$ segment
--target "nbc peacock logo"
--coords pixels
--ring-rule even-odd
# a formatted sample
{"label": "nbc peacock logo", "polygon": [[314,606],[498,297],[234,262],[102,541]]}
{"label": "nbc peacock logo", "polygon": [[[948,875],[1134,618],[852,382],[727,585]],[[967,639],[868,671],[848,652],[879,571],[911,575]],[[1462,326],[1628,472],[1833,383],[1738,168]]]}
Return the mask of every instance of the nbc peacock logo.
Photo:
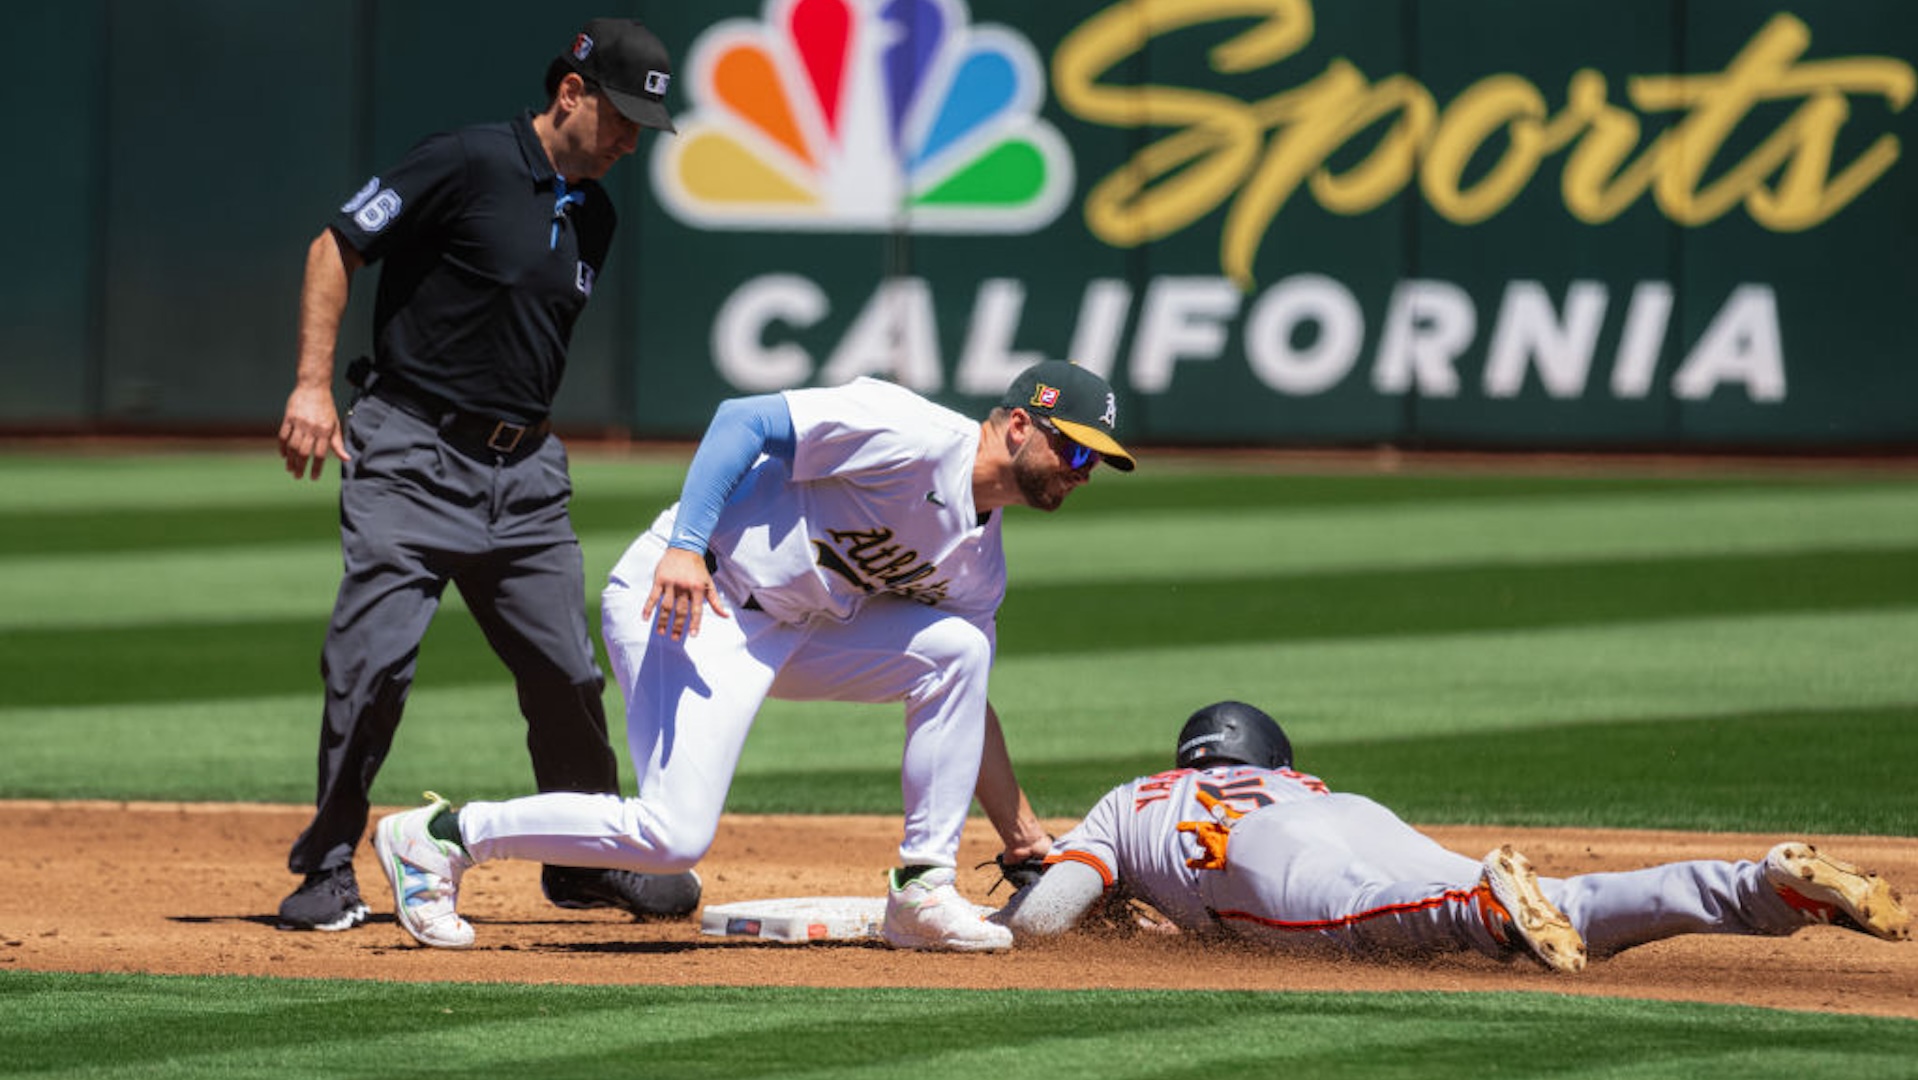
{"label": "nbc peacock logo", "polygon": [[762,20],[736,19],[712,25],[692,44],[686,70],[691,112],[674,118],[680,134],[656,141],[652,161],[654,191],[671,214],[690,224],[714,229],[978,233],[1026,233],[1045,227],[1057,217],[1073,189],[1072,157],[1062,135],[1038,115],[1045,96],[1044,66],[1028,40],[1002,25],[974,25],[960,0],[766,0]]}

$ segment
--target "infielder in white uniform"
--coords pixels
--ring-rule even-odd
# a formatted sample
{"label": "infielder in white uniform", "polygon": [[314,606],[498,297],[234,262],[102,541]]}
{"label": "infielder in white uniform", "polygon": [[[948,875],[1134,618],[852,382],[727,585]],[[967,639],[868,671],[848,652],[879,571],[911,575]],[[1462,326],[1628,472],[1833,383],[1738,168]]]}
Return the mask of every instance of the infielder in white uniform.
{"label": "infielder in white uniform", "polygon": [[1887,882],[1799,842],[1780,843],[1759,861],[1683,861],[1631,871],[1542,878],[1507,844],[1478,861],[1449,851],[1368,797],[1332,792],[1323,781],[1293,769],[1290,742],[1270,716],[1243,702],[1220,702],[1194,713],[1179,736],[1175,770],[1134,780],[1111,790],[1076,827],[1054,843],[1043,876],[994,916],[1021,936],[1058,934],[1076,925],[1110,889],[1123,886],[1183,931],[1227,934],[1285,948],[1324,948],[1378,955],[1474,951],[1498,957],[1529,955],[1555,971],[1579,971],[1590,954],[1603,957],[1640,944],[1687,933],[1785,935],[1810,923],[1834,923],[1893,941],[1910,937],[1911,916]]}
{"label": "infielder in white uniform", "polygon": [[375,843],[394,891],[401,925],[423,944],[459,948],[473,943],[473,929],[455,910],[458,879],[468,865],[500,857],[667,873],[690,869],[709,850],[747,733],[766,698],[905,703],[904,835],[891,879],[884,937],[897,947],[996,951],[1012,945],[1010,932],[981,918],[952,886],[959,839],[975,790],[1013,858],[1043,852],[1047,838],[1013,780],[987,696],[997,609],[1006,591],[1000,510],[1021,504],[1054,511],[1101,460],[1128,472],[1135,462],[1117,439],[1115,396],[1101,377],[1075,365],[1051,360],[1024,371],[984,422],[969,419],[892,384],[865,378],[844,386],[737,399],[722,404],[695,454],[680,498],[619,559],[603,597],[603,629],[611,663],[626,699],[629,749],[637,778],[637,797],[550,793],[498,803],[472,802],[454,815],[444,800],[381,821]]}

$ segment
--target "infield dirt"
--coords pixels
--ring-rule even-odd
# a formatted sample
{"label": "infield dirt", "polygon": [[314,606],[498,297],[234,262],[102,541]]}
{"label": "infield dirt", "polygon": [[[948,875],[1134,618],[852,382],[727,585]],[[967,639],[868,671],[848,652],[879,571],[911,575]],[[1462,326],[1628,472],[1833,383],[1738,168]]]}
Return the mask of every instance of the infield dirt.
{"label": "infield dirt", "polygon": [[[285,848],[306,820],[303,808],[265,806],[22,802],[0,803],[0,970],[222,974],[427,981],[861,987],[1521,991],[1711,1002],[1918,1019],[1918,942],[1888,943],[1831,927],[1812,927],[1785,939],[1693,935],[1631,950],[1569,978],[1468,954],[1420,963],[1301,958],[1142,934],[1121,938],[1084,933],[991,956],[907,954],[864,942],[785,945],[702,936],[696,918],[641,924],[615,913],[561,911],[540,899],[536,865],[488,864],[467,875],[461,906],[479,931],[475,950],[450,952],[412,947],[391,917],[389,891],[364,845],[356,869],[375,916],[366,926],[344,933],[283,932],[273,928],[278,902],[295,881],[284,869]],[[707,903],[775,897],[880,894],[900,828],[893,817],[727,817],[702,872]],[[1473,856],[1511,840],[1546,874],[1625,869],[1684,858],[1757,858],[1782,836],[1436,827],[1426,830],[1452,848]],[[1803,838],[1918,891],[1918,838],[1814,837]],[[975,820],[962,853],[961,889],[985,903],[992,876],[971,867],[996,851],[989,828]]]}

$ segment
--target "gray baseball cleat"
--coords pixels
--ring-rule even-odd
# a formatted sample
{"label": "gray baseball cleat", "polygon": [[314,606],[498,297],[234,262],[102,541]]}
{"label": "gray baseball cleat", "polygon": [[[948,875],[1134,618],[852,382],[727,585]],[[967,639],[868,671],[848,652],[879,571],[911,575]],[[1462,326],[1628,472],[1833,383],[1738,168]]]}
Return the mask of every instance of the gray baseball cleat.
{"label": "gray baseball cleat", "polygon": [[671,874],[657,874],[620,870],[546,865],[542,871],[542,890],[548,901],[558,907],[577,910],[614,909],[626,911],[638,920],[670,919],[687,916],[697,909],[702,895],[702,881],[694,870]]}
{"label": "gray baseball cleat", "polygon": [[1509,948],[1526,953],[1552,971],[1569,974],[1584,970],[1587,962],[1587,947],[1581,935],[1566,917],[1544,894],[1529,860],[1507,843],[1485,855],[1478,892],[1481,910],[1494,936]]}
{"label": "gray baseball cleat", "polygon": [[1771,849],[1763,863],[1765,877],[1784,901],[1800,913],[1808,923],[1827,923],[1893,941],[1910,939],[1912,916],[1902,904],[1900,895],[1884,879],[1849,863],[1822,854],[1807,842],[1784,842]]}
{"label": "gray baseball cleat", "polygon": [[306,874],[302,882],[279,906],[277,927],[284,930],[344,931],[364,923],[370,910],[361,897],[351,863],[330,869]]}

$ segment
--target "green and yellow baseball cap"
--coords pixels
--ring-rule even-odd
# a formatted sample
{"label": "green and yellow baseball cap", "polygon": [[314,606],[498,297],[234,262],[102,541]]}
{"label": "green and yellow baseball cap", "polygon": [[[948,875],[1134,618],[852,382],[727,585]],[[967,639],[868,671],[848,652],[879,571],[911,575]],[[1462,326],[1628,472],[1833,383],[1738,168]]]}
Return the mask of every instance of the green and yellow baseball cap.
{"label": "green and yellow baseball cap", "polygon": [[1109,465],[1121,471],[1133,471],[1137,462],[1118,440],[1116,397],[1107,381],[1088,369],[1067,361],[1048,360],[1027,368],[1015,378],[1001,402],[1003,407],[1023,409],[1035,418],[1051,422],[1067,439],[1098,452]]}

